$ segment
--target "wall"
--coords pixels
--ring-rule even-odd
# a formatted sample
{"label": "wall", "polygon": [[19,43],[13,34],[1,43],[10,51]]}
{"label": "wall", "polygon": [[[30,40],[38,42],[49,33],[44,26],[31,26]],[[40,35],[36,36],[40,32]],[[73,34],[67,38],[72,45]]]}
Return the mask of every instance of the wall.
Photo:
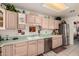
{"label": "wall", "polygon": [[69,24],[69,32],[70,30],[69,34],[70,38],[69,36],[70,42],[70,44],[74,44],[74,34],[76,31],[76,29],[74,25],[74,21],[78,21],[79,17],[77,15],[76,13],[76,15],[72,15],[72,16],[65,17],[65,21]]}

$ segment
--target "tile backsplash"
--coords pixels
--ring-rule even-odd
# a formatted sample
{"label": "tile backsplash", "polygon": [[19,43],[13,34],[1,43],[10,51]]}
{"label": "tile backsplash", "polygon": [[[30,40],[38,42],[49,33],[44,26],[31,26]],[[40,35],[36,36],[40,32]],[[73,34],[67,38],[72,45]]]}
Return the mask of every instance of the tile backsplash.
{"label": "tile backsplash", "polygon": [[40,31],[40,34],[49,35],[47,34],[52,34],[53,30],[44,29]]}

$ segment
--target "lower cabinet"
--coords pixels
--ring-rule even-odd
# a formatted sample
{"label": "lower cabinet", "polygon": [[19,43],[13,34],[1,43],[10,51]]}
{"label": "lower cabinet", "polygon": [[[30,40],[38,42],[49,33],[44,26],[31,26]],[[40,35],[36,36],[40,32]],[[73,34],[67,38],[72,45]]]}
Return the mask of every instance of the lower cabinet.
{"label": "lower cabinet", "polygon": [[44,51],[44,40],[42,39],[38,40],[35,40],[23,42],[21,42],[13,44],[4,45],[3,47],[0,47],[0,55],[3,56],[34,56],[42,54]]}
{"label": "lower cabinet", "polygon": [[37,55],[37,40],[35,41],[29,41],[28,44],[28,56],[32,56]]}
{"label": "lower cabinet", "polygon": [[52,49],[56,48],[60,46],[62,46],[62,36],[57,37],[59,36],[55,37],[53,37],[52,40]]}
{"label": "lower cabinet", "polygon": [[38,50],[37,51],[38,55],[44,53],[44,40],[40,39],[42,40],[38,40]]}
{"label": "lower cabinet", "polygon": [[22,42],[20,43],[14,44],[13,47],[13,51],[14,51],[13,55],[16,56],[27,56],[27,42]]}
{"label": "lower cabinet", "polygon": [[10,45],[6,45],[1,48],[1,55],[4,56],[12,56],[13,54],[13,45],[11,43]]}

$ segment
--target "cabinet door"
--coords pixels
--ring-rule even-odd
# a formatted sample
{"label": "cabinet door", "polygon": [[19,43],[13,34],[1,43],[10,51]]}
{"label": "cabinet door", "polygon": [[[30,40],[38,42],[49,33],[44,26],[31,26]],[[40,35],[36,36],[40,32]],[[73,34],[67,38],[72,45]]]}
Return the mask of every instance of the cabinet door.
{"label": "cabinet door", "polygon": [[44,40],[38,40],[38,55],[43,53],[44,51]]}
{"label": "cabinet door", "polygon": [[35,16],[33,15],[27,15],[26,18],[26,23],[35,23]]}
{"label": "cabinet door", "polygon": [[58,42],[57,46],[62,46],[62,37],[58,37]]}
{"label": "cabinet door", "polygon": [[48,29],[48,19],[45,19],[43,16],[42,21],[42,28],[44,29]]}
{"label": "cabinet door", "polygon": [[5,29],[5,10],[1,8],[0,9],[0,29]]}
{"label": "cabinet door", "polygon": [[20,43],[14,44],[14,56],[27,56],[27,42],[22,42]]}
{"label": "cabinet door", "polygon": [[3,46],[2,49],[2,56],[12,56],[13,54],[13,45],[5,45],[7,46]]}
{"label": "cabinet door", "polygon": [[54,22],[55,27],[53,28],[58,29],[59,29],[59,25],[60,21],[56,20]]}
{"label": "cabinet door", "polygon": [[25,23],[26,17],[25,16],[27,15],[20,13],[18,13],[18,23],[21,24],[25,24],[26,22]]}
{"label": "cabinet door", "polygon": [[58,41],[58,38],[53,37],[52,42],[52,47],[53,49],[57,47],[58,43],[57,39]]}
{"label": "cabinet door", "polygon": [[6,11],[6,29],[17,29],[17,15],[18,17],[17,13],[9,11]]}
{"label": "cabinet door", "polygon": [[49,29],[54,29],[55,24],[54,26],[54,20],[50,19],[49,20]]}
{"label": "cabinet door", "polygon": [[36,16],[35,19],[35,23],[41,26],[41,16]]}
{"label": "cabinet door", "polygon": [[52,42],[52,48],[58,48],[56,47],[62,46],[62,37],[53,37]]}
{"label": "cabinet door", "polygon": [[28,44],[28,56],[33,56],[37,55],[37,41],[29,41]]}

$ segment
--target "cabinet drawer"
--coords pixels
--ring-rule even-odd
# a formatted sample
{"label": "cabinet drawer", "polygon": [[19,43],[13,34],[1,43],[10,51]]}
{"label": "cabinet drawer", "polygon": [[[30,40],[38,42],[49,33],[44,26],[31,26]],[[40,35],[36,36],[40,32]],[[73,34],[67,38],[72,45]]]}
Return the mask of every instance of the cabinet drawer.
{"label": "cabinet drawer", "polygon": [[23,42],[15,44],[15,47],[25,46],[27,42]]}
{"label": "cabinet drawer", "polygon": [[29,41],[28,44],[37,44],[37,40],[35,41]]}
{"label": "cabinet drawer", "polygon": [[44,43],[44,40],[40,39],[42,40],[38,40],[38,43]]}

